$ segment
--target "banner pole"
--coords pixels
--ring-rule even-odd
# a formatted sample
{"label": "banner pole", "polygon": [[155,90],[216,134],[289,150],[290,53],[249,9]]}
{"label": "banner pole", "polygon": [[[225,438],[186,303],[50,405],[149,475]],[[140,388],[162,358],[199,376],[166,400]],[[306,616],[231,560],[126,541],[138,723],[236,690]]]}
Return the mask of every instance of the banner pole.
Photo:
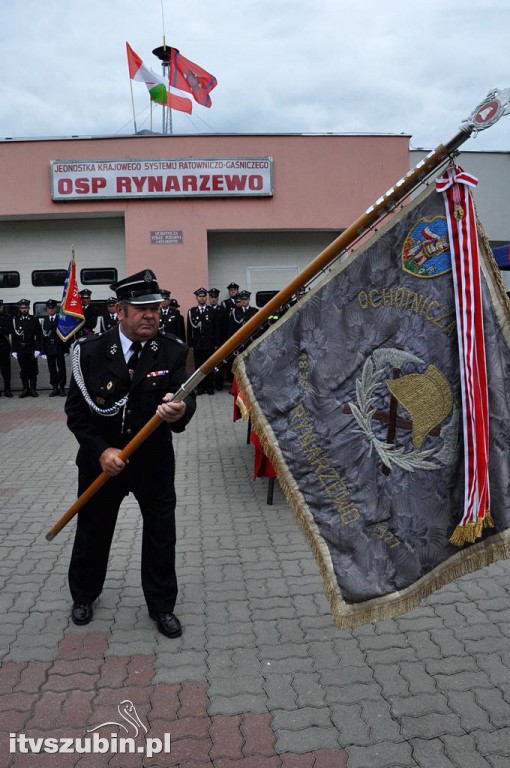
{"label": "banner pole", "polygon": [[[173,396],[173,401],[181,401],[216,367],[224,362],[266,322],[268,318],[288,302],[301,286],[308,283],[361,236],[367,233],[379,219],[388,214],[396,205],[407,197],[423,180],[434,172],[474,133],[488,127],[510,111],[510,88],[503,91],[491,91],[450,139],[433,150],[361,215],[357,220],[346,229],[286,286],[281,290],[194,372]],[[51,541],[74,516],[107,481],[110,476],[102,472],[61,518],[57,521],[46,535],[46,540]],[[120,460],[126,461],[137,449],[163,422],[156,413],[119,453]]]}

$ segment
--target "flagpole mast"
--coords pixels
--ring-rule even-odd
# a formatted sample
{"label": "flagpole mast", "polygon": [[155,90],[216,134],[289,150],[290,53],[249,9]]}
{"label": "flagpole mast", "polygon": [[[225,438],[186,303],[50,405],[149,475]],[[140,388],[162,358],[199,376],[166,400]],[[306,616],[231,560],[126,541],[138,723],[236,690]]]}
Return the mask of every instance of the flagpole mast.
{"label": "flagpole mast", "polygon": [[135,135],[137,132],[137,127],[135,109],[134,98],[132,84],[132,79],[130,78],[129,77],[131,96],[132,105],[133,117],[134,129]]}
{"label": "flagpole mast", "polygon": [[[163,108],[163,133],[165,134],[168,132],[171,136],[172,132],[172,108],[166,105]],[[166,53],[165,24],[163,0],[161,0],[161,15],[162,21],[163,43],[162,49]],[[169,82],[169,55],[165,58],[161,58],[162,62],[163,76]]]}
{"label": "flagpole mast", "polygon": [[[257,331],[272,315],[288,302],[301,286],[308,283],[319,274],[335,259],[375,225],[377,221],[388,214],[396,205],[402,201],[426,178],[439,169],[472,134],[490,126],[503,115],[510,112],[510,88],[503,91],[492,91],[462,124],[455,135],[432,151],[372,205],[328,246],[297,276],[265,305],[243,326],[193,373],[174,395],[172,401],[182,401],[216,367],[220,365]],[[50,542],[74,516],[109,479],[108,475],[103,471],[45,536]],[[164,421],[156,414],[145,425],[117,455],[124,463]]]}
{"label": "flagpole mast", "polygon": [[[157,48],[153,49],[152,53],[161,61],[164,79],[169,83],[170,67],[171,47],[166,45],[165,38],[163,35],[163,45]],[[169,133],[172,136],[172,112],[171,108],[167,106],[163,106],[163,134]]]}

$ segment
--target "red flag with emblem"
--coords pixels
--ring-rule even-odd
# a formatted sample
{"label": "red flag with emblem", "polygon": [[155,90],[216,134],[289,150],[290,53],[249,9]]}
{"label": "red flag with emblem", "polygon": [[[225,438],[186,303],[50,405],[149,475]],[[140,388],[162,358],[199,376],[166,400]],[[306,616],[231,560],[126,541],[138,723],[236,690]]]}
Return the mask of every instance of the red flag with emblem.
{"label": "red flag with emblem", "polygon": [[169,85],[172,87],[186,91],[191,93],[196,101],[203,106],[210,107],[212,104],[209,93],[217,86],[217,79],[204,69],[182,56],[177,49],[171,48]]}

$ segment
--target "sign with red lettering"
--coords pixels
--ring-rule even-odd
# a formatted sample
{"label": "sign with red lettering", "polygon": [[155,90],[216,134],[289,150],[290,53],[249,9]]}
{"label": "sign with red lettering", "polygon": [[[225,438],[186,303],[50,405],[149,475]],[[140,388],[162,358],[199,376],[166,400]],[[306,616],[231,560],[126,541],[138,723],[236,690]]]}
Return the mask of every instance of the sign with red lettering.
{"label": "sign with red lettering", "polygon": [[55,201],[97,200],[135,198],[188,197],[250,197],[273,196],[273,159],[269,157],[252,157],[248,158],[196,158],[85,160],[55,160],[50,162],[51,197]]}

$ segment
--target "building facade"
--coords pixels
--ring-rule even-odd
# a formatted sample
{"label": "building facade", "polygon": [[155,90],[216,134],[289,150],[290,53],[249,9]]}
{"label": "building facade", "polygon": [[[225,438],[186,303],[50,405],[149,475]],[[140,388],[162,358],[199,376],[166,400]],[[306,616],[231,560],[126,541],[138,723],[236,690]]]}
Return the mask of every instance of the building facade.
{"label": "building facade", "polygon": [[282,288],[332,240],[401,176],[407,173],[409,136],[267,135],[147,136],[0,141],[0,160],[4,182],[0,189],[0,297],[9,305],[23,297],[31,300],[40,314],[47,298],[61,299],[63,276],[74,248],[79,286],[91,289],[93,301],[107,299],[110,283],[147,266],[154,270],[162,287],[169,289],[185,311],[194,301],[193,291],[199,287],[220,289],[222,299],[227,295],[226,287],[232,280],[253,293]]}

